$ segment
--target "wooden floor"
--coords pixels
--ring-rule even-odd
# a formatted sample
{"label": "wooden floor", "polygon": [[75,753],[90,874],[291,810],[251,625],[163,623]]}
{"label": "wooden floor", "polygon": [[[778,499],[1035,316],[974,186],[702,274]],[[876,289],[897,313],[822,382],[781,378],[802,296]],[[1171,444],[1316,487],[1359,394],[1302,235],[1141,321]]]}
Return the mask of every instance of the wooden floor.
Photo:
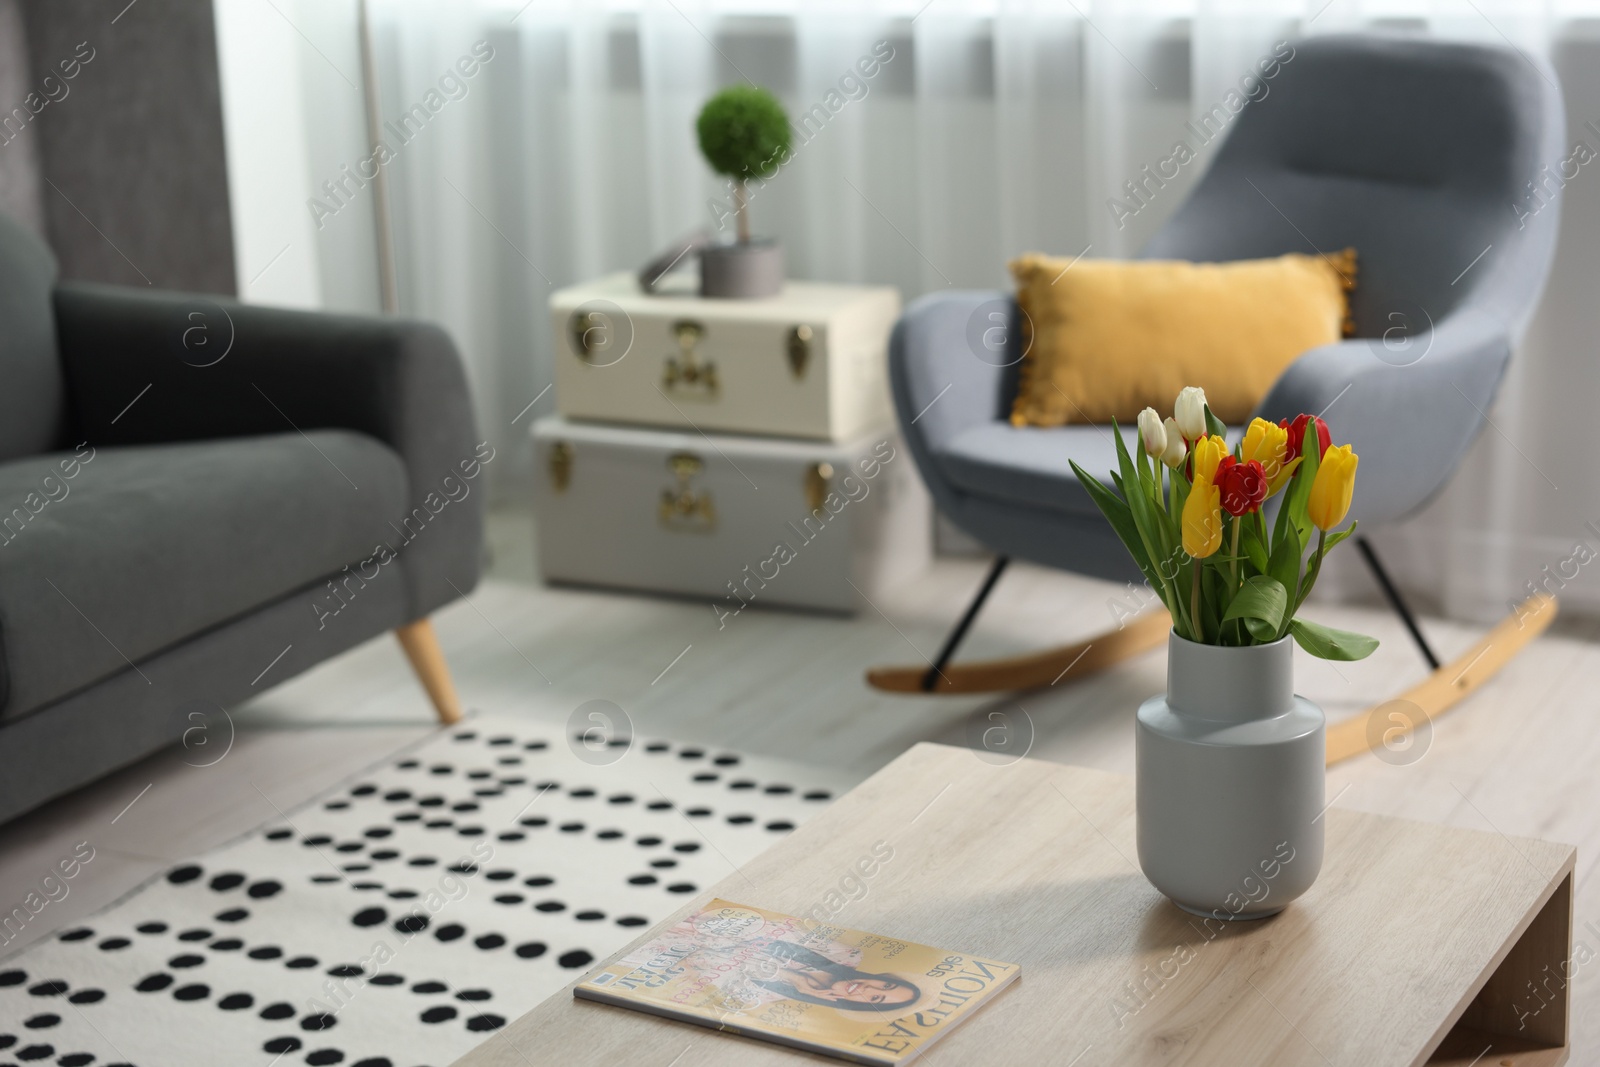
{"label": "wooden floor", "polygon": [[[750,609],[719,624],[706,603],[539,585],[534,574],[529,517],[502,513],[491,522],[492,575],[471,597],[435,617],[465,707],[560,725],[584,701],[603,697],[625,709],[636,731],[808,762],[865,777],[920,739],[960,744],[997,725],[1014,730],[1035,758],[1132,773],[1132,711],[1164,685],[1164,655],[1158,651],[1090,679],[1015,698],[889,696],[866,688],[861,675],[868,665],[916,661],[930,654],[983,576],[984,560],[948,560],[853,619]],[[232,711],[237,736],[221,762],[202,768],[218,751],[169,750],[0,829],[0,907],[9,912],[78,841],[92,841],[97,856],[4,954],[84,916],[179,859],[231,839],[437,729],[430,709],[392,638],[369,643]],[[1580,960],[1596,957],[1573,978],[1574,1063],[1600,1062],[1600,943],[1600,884],[1590,877],[1600,846],[1600,624],[1565,619],[1476,695],[1441,721],[1421,758],[1397,767],[1367,755],[1331,769],[1327,795],[1337,806],[1575,844],[1578,849],[1574,934]],[[1086,636],[1113,624],[1113,605],[1136,603],[1125,588],[1016,565],[1001,582],[967,643],[972,656],[1015,653]],[[1397,619],[1376,607],[1312,607],[1319,621],[1375,634],[1384,644],[1369,661],[1337,665],[1299,656],[1296,687],[1337,719],[1399,692],[1426,672]],[[1444,659],[1469,645],[1481,631],[1428,618],[1424,624]]]}

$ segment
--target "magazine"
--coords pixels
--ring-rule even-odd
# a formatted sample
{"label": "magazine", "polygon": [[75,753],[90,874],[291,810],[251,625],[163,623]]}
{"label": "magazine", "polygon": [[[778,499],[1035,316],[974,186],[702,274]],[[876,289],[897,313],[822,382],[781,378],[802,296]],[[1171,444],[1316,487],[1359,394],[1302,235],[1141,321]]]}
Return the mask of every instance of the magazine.
{"label": "magazine", "polygon": [[906,1064],[1018,977],[1020,966],[859,931],[717,899],[576,986],[574,995],[821,1053],[862,1064]]}

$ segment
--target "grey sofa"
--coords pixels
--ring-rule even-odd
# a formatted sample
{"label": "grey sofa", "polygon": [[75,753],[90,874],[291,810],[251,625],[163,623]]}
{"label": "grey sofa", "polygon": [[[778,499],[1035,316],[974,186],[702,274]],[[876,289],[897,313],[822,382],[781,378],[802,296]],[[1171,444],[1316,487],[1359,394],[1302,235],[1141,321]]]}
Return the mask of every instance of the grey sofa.
{"label": "grey sofa", "polygon": [[199,296],[84,284],[58,284],[54,257],[31,233],[0,217],[0,611],[0,821],[170,744],[216,714],[212,738],[225,731],[219,711],[380,633],[395,629],[445,720],[460,716],[426,616],[476,585],[482,556],[482,465],[494,457],[477,439],[462,367],[449,337],[433,325],[243,306]]}

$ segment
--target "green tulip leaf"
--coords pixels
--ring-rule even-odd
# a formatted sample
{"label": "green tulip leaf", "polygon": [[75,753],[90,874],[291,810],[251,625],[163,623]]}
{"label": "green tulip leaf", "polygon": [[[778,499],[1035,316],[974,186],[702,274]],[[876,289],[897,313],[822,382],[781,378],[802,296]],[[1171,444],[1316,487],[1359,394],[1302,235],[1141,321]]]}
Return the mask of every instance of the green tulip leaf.
{"label": "green tulip leaf", "polygon": [[1329,660],[1350,661],[1364,659],[1378,647],[1378,640],[1369,636],[1324,626],[1295,617],[1290,624],[1290,631],[1301,648],[1316,657]]}
{"label": "green tulip leaf", "polygon": [[1274,633],[1281,624],[1288,599],[1284,586],[1272,578],[1262,575],[1256,575],[1246,580],[1232,600],[1222,618],[1222,622],[1237,619],[1258,620],[1269,625]]}
{"label": "green tulip leaf", "polygon": [[1266,547],[1262,542],[1260,536],[1257,532],[1253,523],[1247,523],[1243,528],[1241,538],[1241,548],[1245,556],[1260,574],[1269,574],[1269,555]]}
{"label": "green tulip leaf", "polygon": [[1208,434],[1226,438],[1227,429],[1225,424],[1215,416],[1207,403],[1204,409]]}
{"label": "green tulip leaf", "polygon": [[1246,628],[1258,643],[1271,643],[1279,638],[1278,628],[1262,620],[1246,617],[1243,622]]}

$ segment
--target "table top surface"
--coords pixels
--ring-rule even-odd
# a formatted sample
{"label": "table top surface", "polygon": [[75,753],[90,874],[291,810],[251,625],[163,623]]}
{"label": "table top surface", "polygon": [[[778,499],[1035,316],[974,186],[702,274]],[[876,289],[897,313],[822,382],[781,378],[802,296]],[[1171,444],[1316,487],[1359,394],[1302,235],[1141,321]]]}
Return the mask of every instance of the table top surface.
{"label": "table top surface", "polygon": [[[1543,927],[1552,959],[1566,957],[1571,895],[1556,897],[1574,868],[1571,846],[1333,809],[1326,811],[1326,857],[1317,884],[1275,918],[1245,923],[1208,922],[1182,912],[1151,887],[1137,867],[1133,782],[1124,776],[1033,760],[1002,764],[968,749],[921,743],[656,928],[663,929],[714,897],[799,915],[825,905],[836,924],[1021,964],[1021,980],[923,1054],[925,1063],[1187,1064],[1455,1064],[1455,1057],[1428,1058],[1497,967]],[[572,997],[570,989],[547,1000],[457,1062],[459,1067],[636,1063],[641,1049],[667,1063],[753,1065],[823,1062],[815,1055]],[[856,862],[887,845],[893,855],[862,880]],[[1513,1024],[1532,1008],[1510,999],[1491,1008]],[[1551,1009],[1539,1023],[1564,1035],[1566,1013]],[[1559,1063],[1565,1052],[1514,1063]]]}

